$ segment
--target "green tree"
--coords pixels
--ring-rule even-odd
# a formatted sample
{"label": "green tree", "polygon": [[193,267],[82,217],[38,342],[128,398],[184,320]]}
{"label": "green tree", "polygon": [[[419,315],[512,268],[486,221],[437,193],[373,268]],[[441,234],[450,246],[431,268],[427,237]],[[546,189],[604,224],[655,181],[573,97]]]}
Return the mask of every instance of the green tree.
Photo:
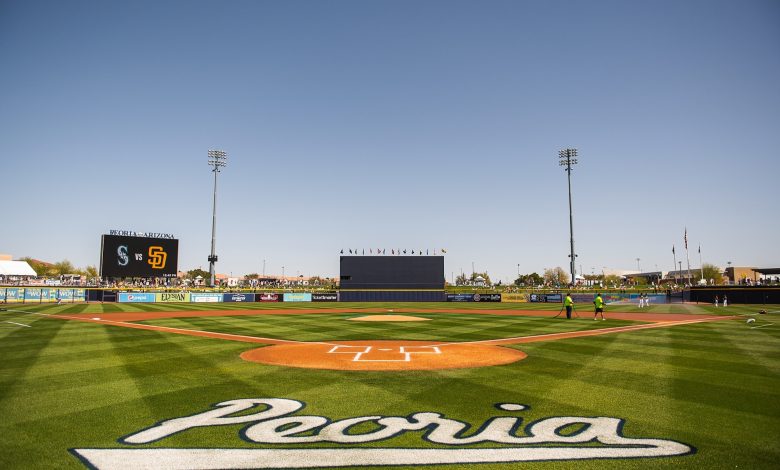
{"label": "green tree", "polygon": [[561,286],[568,285],[570,281],[570,278],[568,273],[560,267],[558,267],[551,269],[545,269],[544,278],[544,283],[555,286]]}
{"label": "green tree", "polygon": [[703,263],[701,270],[696,270],[693,274],[696,283],[702,278],[702,272],[703,270],[704,278],[709,285],[711,279],[717,286],[723,284],[723,276],[721,270],[716,266],[712,264],[708,263]]}
{"label": "green tree", "polygon": [[535,272],[530,274],[526,274],[522,275],[515,280],[514,284],[518,286],[534,286],[543,284],[544,280],[542,276]]}
{"label": "green tree", "polygon": [[604,276],[604,284],[603,282],[604,287],[616,287],[623,283],[620,277],[616,275],[612,274]]}
{"label": "green tree", "polygon": [[477,277],[482,277],[486,286],[491,286],[492,284],[489,276],[487,272],[483,272],[485,273],[472,273],[470,279],[472,283],[476,282]]}
{"label": "green tree", "polygon": [[462,286],[466,284],[467,282],[467,278],[465,274],[461,274],[455,278],[455,285],[458,286]]}
{"label": "green tree", "polygon": [[193,280],[199,276],[200,276],[206,281],[210,280],[210,273],[201,269],[192,269],[194,270],[187,271],[186,278],[187,279]]}
{"label": "green tree", "polygon": [[76,272],[76,268],[74,266],[71,262],[67,260],[63,260],[54,264],[53,271],[55,276],[59,276],[65,274],[73,274]]}

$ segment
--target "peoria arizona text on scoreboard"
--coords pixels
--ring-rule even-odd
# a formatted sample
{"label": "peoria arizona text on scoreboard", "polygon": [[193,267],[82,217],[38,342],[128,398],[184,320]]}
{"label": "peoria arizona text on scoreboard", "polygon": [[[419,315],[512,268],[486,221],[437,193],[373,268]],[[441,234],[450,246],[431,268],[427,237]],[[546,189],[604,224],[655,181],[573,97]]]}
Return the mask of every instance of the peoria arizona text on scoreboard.
{"label": "peoria arizona text on scoreboard", "polygon": [[162,238],[142,236],[114,235],[102,235],[101,244],[101,252],[100,273],[101,277],[112,277],[116,278],[139,277],[149,278],[156,277],[176,277],[178,268],[177,264],[178,256],[178,240],[171,238]]}

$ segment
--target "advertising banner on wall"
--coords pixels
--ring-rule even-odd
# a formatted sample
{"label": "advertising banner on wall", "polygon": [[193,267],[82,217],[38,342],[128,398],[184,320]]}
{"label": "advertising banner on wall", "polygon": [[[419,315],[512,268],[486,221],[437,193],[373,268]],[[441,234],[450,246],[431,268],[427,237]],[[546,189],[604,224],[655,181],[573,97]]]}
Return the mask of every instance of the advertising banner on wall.
{"label": "advertising banner on wall", "polygon": [[223,296],[223,302],[255,302],[255,294],[251,293],[247,294],[241,293],[224,293]]}
{"label": "advertising banner on wall", "polygon": [[593,302],[596,296],[595,294],[572,294],[571,296],[573,301],[575,304],[579,303],[583,303],[590,304]]}
{"label": "advertising banner on wall", "polygon": [[312,293],[283,293],[283,302],[312,302]]}
{"label": "advertising banner on wall", "polygon": [[495,293],[497,294],[482,294],[476,293],[478,294],[474,294],[474,302],[501,302],[501,294]]}
{"label": "advertising banner on wall", "polygon": [[176,292],[174,293],[159,293],[155,294],[156,302],[190,302],[190,293],[180,292]]}
{"label": "advertising banner on wall", "polygon": [[528,302],[528,295],[524,293],[503,293],[501,299],[502,302],[524,303]]}
{"label": "advertising banner on wall", "polygon": [[223,298],[222,294],[214,293],[190,293],[190,301],[196,303],[216,303],[221,302]]}
{"label": "advertising banner on wall", "polygon": [[311,293],[311,300],[315,302],[333,302],[338,301],[338,293]]}
{"label": "advertising banner on wall", "polygon": [[5,298],[6,302],[19,302],[23,301],[24,297],[24,288],[5,288]]}
{"label": "advertising banner on wall", "polygon": [[85,301],[86,299],[86,289],[58,289],[55,299],[57,295],[62,302]]}
{"label": "advertising banner on wall", "polygon": [[451,302],[474,302],[474,294],[446,294],[446,301]]}
{"label": "advertising banner on wall", "polygon": [[552,303],[557,302],[559,303],[563,301],[563,295],[558,293],[559,294],[530,294],[529,299],[532,302],[545,302]]}
{"label": "advertising banner on wall", "polygon": [[256,294],[256,301],[261,302],[282,302],[283,298],[282,294],[272,293],[263,293],[259,294]]}
{"label": "advertising banner on wall", "polygon": [[119,292],[117,298],[117,302],[140,302],[151,303],[155,302],[155,293],[133,293]]}
{"label": "advertising banner on wall", "polygon": [[23,298],[25,302],[30,301],[38,301],[42,300],[42,291],[45,290],[48,296],[48,289],[32,288],[25,288],[23,294]]}

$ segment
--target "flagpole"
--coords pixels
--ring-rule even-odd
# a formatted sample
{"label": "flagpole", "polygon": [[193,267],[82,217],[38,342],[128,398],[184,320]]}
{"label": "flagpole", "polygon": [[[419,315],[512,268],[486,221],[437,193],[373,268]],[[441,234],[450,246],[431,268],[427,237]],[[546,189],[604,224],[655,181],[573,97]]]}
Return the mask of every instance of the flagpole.
{"label": "flagpole", "polygon": [[689,255],[687,239],[687,227],[685,230],[685,247],[686,251],[687,271],[687,278],[688,282],[691,282],[690,275],[690,266]]}
{"label": "flagpole", "polygon": [[676,254],[675,249],[673,244],[673,249],[672,249],[674,261],[673,268],[673,272],[675,272],[675,282],[677,282],[677,277],[678,279],[679,274],[677,271],[677,265]]}

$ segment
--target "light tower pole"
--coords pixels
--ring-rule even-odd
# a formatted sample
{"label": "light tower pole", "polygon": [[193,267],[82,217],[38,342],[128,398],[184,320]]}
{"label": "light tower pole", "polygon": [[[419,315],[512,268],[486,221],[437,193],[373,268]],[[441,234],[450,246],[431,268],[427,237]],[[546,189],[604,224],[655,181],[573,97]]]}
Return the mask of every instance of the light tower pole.
{"label": "light tower pole", "polygon": [[569,216],[570,220],[570,261],[571,283],[573,286],[575,283],[575,260],[576,256],[574,247],[573,228],[572,200],[571,193],[571,166],[577,164],[577,149],[565,149],[560,151],[559,152],[559,165],[564,166],[567,173],[568,179]]}
{"label": "light tower pole", "polygon": [[220,171],[220,168],[225,166],[227,157],[226,152],[219,150],[208,150],[208,161],[209,165],[213,166],[212,172],[214,173],[213,204],[212,225],[211,251],[208,259],[209,263],[210,283],[211,288],[215,286],[215,264],[218,258],[215,252],[216,209],[217,187],[217,175]]}

